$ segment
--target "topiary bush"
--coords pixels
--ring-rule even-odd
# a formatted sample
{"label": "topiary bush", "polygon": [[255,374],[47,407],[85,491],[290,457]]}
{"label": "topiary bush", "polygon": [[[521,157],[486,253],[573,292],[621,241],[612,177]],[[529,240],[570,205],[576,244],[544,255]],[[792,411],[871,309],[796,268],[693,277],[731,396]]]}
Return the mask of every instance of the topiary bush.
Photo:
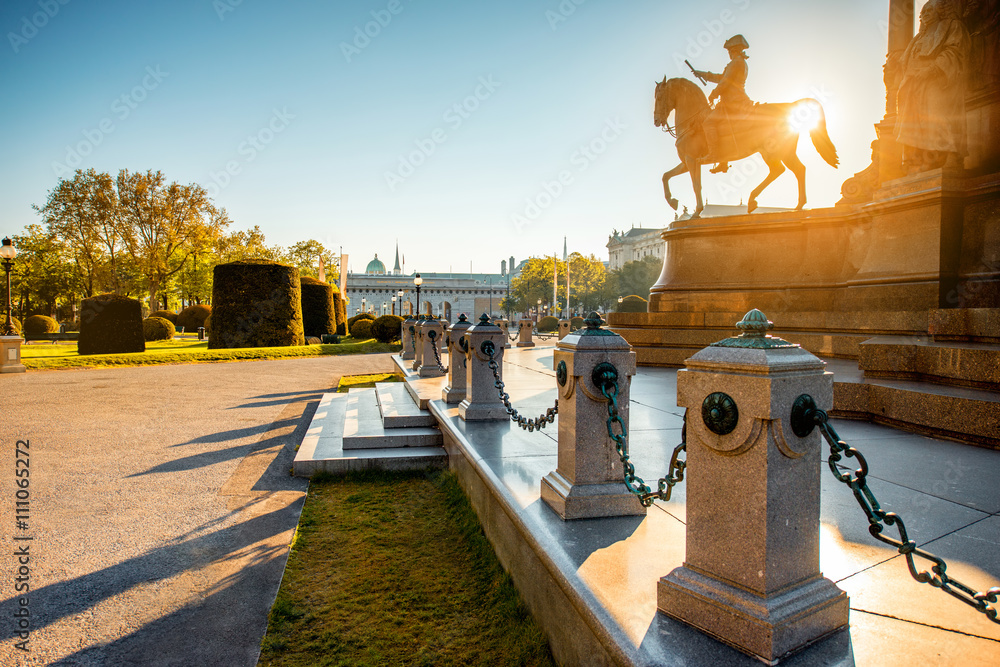
{"label": "topiary bush", "polygon": [[335,291],[333,296],[335,306],[337,327],[336,330],[337,335],[346,335],[348,330],[346,311],[346,303],[338,291]]}
{"label": "topiary bush", "polygon": [[209,349],[224,349],[250,347],[300,346],[305,344],[302,315],[300,274],[298,268],[264,260],[245,260],[214,266],[211,333],[208,345]]}
{"label": "topiary bush", "polygon": [[143,331],[145,341],[171,340],[176,332],[174,325],[168,319],[159,317],[149,317],[143,321]]}
{"label": "topiary bush", "polygon": [[372,336],[381,343],[390,343],[401,339],[401,327],[403,318],[389,313],[378,318],[372,323],[371,330]]}
{"label": "topiary bush", "polygon": [[145,352],[145,340],[142,321],[142,306],[138,300],[115,294],[104,294],[83,300],[81,310],[81,324],[78,342],[78,351],[79,355]]}
{"label": "topiary bush", "polygon": [[570,326],[571,330],[575,330],[580,328],[584,326],[584,318],[580,317],[572,317]]}
{"label": "topiary bush", "polygon": [[372,331],[372,327],[374,320],[370,319],[359,319],[354,324],[349,327],[350,335],[357,340],[366,340],[373,337]]}
{"label": "topiary bush", "polygon": [[557,330],[559,321],[557,317],[553,316],[545,316],[538,321],[537,328],[537,332],[553,332]]}
{"label": "topiary bush", "polygon": [[171,322],[173,324],[177,326],[178,314],[168,310],[159,310],[152,313],[147,317],[151,318],[156,317],[165,319]]}
{"label": "topiary bush", "polygon": [[352,329],[355,323],[361,320],[370,320],[374,321],[374,316],[370,313],[364,312],[356,315],[352,317],[347,320],[348,325],[348,329]]}
{"label": "topiary bush", "polygon": [[625,296],[622,302],[618,304],[617,312],[628,312],[632,313],[637,312],[647,312],[648,306],[646,299],[636,295]]}
{"label": "topiary bush", "polygon": [[59,332],[59,323],[54,319],[50,317],[42,315],[32,315],[25,319],[22,328],[23,333],[27,335],[35,335]]}
{"label": "topiary bush", "polygon": [[212,307],[207,305],[194,305],[183,309],[176,317],[175,327],[182,327],[186,333],[197,333],[197,329],[204,326],[206,320],[212,312]]}
{"label": "topiary bush", "polygon": [[334,289],[331,285],[314,278],[306,276],[300,279],[301,293],[301,303],[304,332],[306,336],[319,338],[322,336],[336,333],[336,311],[334,303]]}

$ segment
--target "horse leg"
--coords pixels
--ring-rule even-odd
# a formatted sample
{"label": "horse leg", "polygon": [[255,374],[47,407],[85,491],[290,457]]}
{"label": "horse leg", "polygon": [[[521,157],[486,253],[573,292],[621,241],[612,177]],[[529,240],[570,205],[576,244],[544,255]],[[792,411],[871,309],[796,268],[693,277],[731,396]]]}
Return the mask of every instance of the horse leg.
{"label": "horse leg", "polygon": [[701,162],[696,160],[691,159],[686,162],[687,168],[690,173],[693,187],[696,198],[696,207],[694,212],[691,216],[692,219],[699,218],[704,208],[703,204],[701,176],[702,176],[701,167]]}
{"label": "horse leg", "polygon": [[769,173],[765,178],[752,192],[748,201],[748,213],[752,213],[757,207],[756,197],[772,182],[786,170],[781,160],[771,156],[764,159],[769,169]]}
{"label": "horse leg", "polygon": [[805,181],[805,166],[798,157],[796,153],[793,151],[782,158],[782,161],[795,176],[798,183],[798,202],[795,210],[802,210],[806,202]]}
{"label": "horse leg", "polygon": [[664,190],[666,200],[673,210],[677,210],[678,206],[678,202],[677,199],[672,197],[669,188],[669,180],[673,177],[685,173],[688,169],[687,165],[683,162],[671,170],[664,173],[662,179]]}

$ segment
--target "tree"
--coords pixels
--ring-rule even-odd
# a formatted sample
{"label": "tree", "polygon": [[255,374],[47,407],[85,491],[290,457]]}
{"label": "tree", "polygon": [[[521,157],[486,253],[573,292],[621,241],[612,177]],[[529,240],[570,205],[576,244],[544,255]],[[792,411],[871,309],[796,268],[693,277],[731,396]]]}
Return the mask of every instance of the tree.
{"label": "tree", "polygon": [[147,284],[150,307],[158,306],[158,292],[167,286],[167,281],[182,269],[191,256],[200,249],[209,247],[230,222],[225,211],[215,208],[204,188],[196,184],[182,186],[175,182],[166,185],[162,172],[131,173],[122,169],[116,181],[118,199],[116,229],[127,251],[140,269]]}
{"label": "tree", "polygon": [[289,265],[299,268],[301,277],[309,277],[318,278],[318,266],[319,258],[322,257],[324,264],[326,281],[331,283],[339,278],[339,256],[335,256],[331,250],[327,250],[319,241],[311,240],[297,242],[281,254],[281,261]]}
{"label": "tree", "polygon": [[27,225],[24,234],[14,236],[12,240],[18,252],[11,278],[12,301],[16,302],[19,320],[34,314],[57,315],[58,302],[74,302],[82,286],[82,282],[73,265],[66,244],[37,224]]}
{"label": "tree", "polygon": [[639,260],[627,262],[619,269],[612,272],[618,296],[636,295],[644,298],[648,298],[650,290],[657,280],[661,272],[662,266],[662,260],[652,255],[648,255]]}
{"label": "tree", "polygon": [[[511,281],[510,311],[526,311],[536,305],[539,298],[544,303],[559,309],[566,305],[566,263],[553,257],[529,259],[519,275]],[[600,304],[602,291],[607,275],[603,263],[594,256],[585,257],[578,253],[574,253],[569,257],[571,302],[582,305],[584,309],[594,309]],[[553,293],[554,265],[558,280],[556,288],[557,304],[551,304]],[[503,299],[500,307],[505,310],[508,304]]]}

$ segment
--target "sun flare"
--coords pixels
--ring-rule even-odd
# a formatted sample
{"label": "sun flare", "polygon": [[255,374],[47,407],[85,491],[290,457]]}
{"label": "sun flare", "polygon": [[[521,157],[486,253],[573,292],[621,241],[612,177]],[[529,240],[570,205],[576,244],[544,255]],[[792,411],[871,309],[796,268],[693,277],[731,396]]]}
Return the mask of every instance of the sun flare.
{"label": "sun flare", "polygon": [[816,128],[824,116],[821,108],[815,101],[807,101],[796,105],[789,115],[788,122],[792,129],[800,133],[808,132]]}

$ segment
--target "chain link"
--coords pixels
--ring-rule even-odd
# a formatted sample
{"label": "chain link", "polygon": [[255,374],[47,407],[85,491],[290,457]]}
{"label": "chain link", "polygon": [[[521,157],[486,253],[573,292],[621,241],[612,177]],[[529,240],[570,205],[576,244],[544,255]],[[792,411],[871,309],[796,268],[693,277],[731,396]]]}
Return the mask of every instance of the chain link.
{"label": "chain link", "polygon": [[439,351],[437,347],[436,335],[435,331],[432,330],[428,332],[428,336],[431,341],[431,345],[435,359],[436,359],[437,367],[441,372],[446,372],[446,370],[443,366]]}
{"label": "chain link", "polygon": [[522,428],[530,432],[543,429],[548,423],[553,423],[558,412],[558,397],[553,407],[546,410],[545,414],[533,419],[522,417],[510,403],[509,396],[505,391],[505,386],[499,374],[499,366],[494,356],[494,349],[492,345],[485,346],[483,350],[489,357],[488,366],[492,370],[495,380],[495,387],[498,391],[499,397],[512,421]]}
{"label": "chain link", "polygon": [[[988,603],[996,603],[1000,597],[1000,587],[993,587],[985,592],[978,592],[948,575],[946,571],[947,563],[941,558],[917,548],[916,542],[909,538],[902,518],[894,512],[887,512],[882,509],[877,499],[867,484],[868,464],[862,453],[842,440],[830,424],[827,413],[819,408],[812,410],[812,418],[830,447],[829,466],[835,477],[850,488],[869,521],[869,532],[875,539],[895,547],[899,553],[905,556],[910,574],[917,582],[929,584],[944,591],[981,612],[994,622],[1000,624],[997,608]],[[837,463],[842,460],[843,456],[857,459],[860,467],[852,473],[840,471]],[[931,572],[918,570],[914,560],[915,555],[931,562]],[[899,540],[882,534],[885,526],[895,526],[899,534]]]}
{"label": "chain link", "polygon": [[[608,400],[607,407],[608,413],[607,426],[608,434],[615,443],[616,450],[623,466],[625,484],[629,491],[637,496],[643,506],[648,507],[657,499],[669,502],[674,486],[683,481],[687,462],[678,458],[681,452],[686,452],[686,411],[682,431],[682,442],[673,451],[667,476],[658,479],[657,491],[652,491],[643,479],[635,474],[635,469],[629,458],[626,426],[619,413],[617,405],[618,388],[617,382],[601,385],[602,395]],[[614,424],[619,426],[620,432],[615,434]]]}
{"label": "chain link", "polygon": [[416,349],[415,340],[416,336],[415,332],[415,328],[411,326],[409,329],[411,336],[410,335],[411,342],[411,346],[414,354],[416,354]]}

